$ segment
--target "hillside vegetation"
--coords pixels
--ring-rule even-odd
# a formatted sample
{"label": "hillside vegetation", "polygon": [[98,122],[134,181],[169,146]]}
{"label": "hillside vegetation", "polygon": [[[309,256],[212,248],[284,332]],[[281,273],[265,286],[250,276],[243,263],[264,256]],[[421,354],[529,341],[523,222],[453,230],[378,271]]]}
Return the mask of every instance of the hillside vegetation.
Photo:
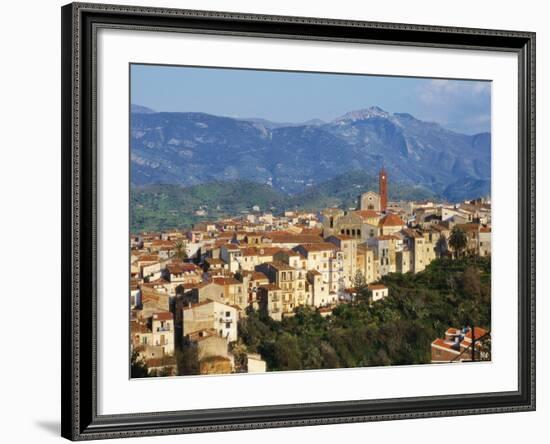
{"label": "hillside vegetation", "polygon": [[[132,187],[130,199],[131,232],[163,230],[173,228],[185,228],[204,219],[213,220],[223,217],[236,216],[250,211],[255,204],[263,211],[268,210],[276,212],[293,209],[300,209],[318,211],[324,208],[335,206],[347,209],[357,206],[357,197],[365,191],[378,189],[378,183],[376,178],[359,171],[353,171],[345,175],[339,176],[316,186],[311,186],[306,192],[296,195],[288,195],[277,191],[268,185],[242,180],[214,182],[186,187],[178,185],[151,185]],[[406,184],[390,183],[389,192],[390,199],[397,200],[432,199],[438,197],[422,187],[412,187]],[[201,208],[207,212],[203,217],[194,213]]]}
{"label": "hillside vegetation", "polygon": [[294,317],[278,322],[255,311],[239,322],[239,336],[249,352],[260,353],[267,362],[268,370],[300,370],[395,365],[425,364],[430,362],[430,344],[450,327],[478,326],[490,331],[490,258],[466,258],[458,260],[441,259],[433,262],[422,272],[415,274],[389,274],[381,280],[389,287],[390,294],[386,299],[372,303],[364,302],[341,305],[334,309],[331,316],[324,318],[312,308],[300,308]]}

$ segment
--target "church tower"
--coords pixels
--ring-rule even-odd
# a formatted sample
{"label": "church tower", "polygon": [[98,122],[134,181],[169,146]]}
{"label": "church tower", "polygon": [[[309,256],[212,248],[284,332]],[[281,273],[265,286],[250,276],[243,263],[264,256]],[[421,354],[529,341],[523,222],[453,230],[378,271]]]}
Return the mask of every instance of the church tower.
{"label": "church tower", "polygon": [[387,174],[383,166],[379,173],[379,184],[380,206],[380,211],[382,212],[386,211],[387,207],[388,198],[387,195]]}

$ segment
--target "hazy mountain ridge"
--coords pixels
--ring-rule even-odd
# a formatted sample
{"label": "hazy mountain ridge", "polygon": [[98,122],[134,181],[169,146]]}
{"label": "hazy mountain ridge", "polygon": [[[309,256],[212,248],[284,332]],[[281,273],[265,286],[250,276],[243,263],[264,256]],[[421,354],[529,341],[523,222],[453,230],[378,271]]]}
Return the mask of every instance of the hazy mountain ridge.
{"label": "hazy mountain ridge", "polygon": [[[351,171],[361,170],[373,176],[383,164],[388,170],[390,181],[402,182],[423,187],[444,198],[459,200],[490,194],[490,175],[491,137],[487,132],[471,136],[450,131],[435,123],[421,121],[406,113],[389,113],[377,107],[349,112],[329,123],[279,124],[259,119],[244,120],[198,113],[133,112],[131,116],[131,180],[134,185],[162,183],[188,186],[217,181],[245,180],[271,186],[276,190],[289,195],[305,193],[309,188]],[[460,181],[469,185],[461,188]]]}

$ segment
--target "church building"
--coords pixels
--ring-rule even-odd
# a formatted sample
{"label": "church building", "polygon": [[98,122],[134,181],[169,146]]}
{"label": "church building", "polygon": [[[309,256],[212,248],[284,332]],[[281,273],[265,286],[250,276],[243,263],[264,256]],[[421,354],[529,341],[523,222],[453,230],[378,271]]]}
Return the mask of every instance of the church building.
{"label": "church building", "polygon": [[348,212],[337,208],[331,208],[325,209],[322,213],[323,232],[325,237],[332,235],[341,235],[350,236],[357,239],[364,240],[378,236],[381,230],[379,226],[379,222],[387,208],[388,202],[388,178],[387,173],[383,167],[379,173],[379,192],[367,191],[359,196],[357,210]]}
{"label": "church building", "polygon": [[369,191],[360,195],[359,200],[359,210],[371,210],[379,212],[385,212],[387,208],[388,199],[387,178],[387,174],[384,168],[382,168],[379,173],[379,194],[373,191]]}

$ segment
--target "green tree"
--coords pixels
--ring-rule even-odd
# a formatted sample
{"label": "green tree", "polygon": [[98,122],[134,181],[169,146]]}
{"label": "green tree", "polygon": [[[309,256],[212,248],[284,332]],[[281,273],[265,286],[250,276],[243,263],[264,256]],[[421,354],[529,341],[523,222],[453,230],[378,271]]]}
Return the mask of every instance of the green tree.
{"label": "green tree", "polygon": [[131,355],[131,378],[141,378],[149,376],[149,371],[147,365],[143,359],[139,357],[138,351],[134,349]]}
{"label": "green tree", "polygon": [[442,258],[446,256],[448,252],[448,245],[446,237],[444,234],[441,234],[436,243],[435,249],[436,253],[439,258]]}
{"label": "green tree", "polygon": [[451,233],[449,240],[449,244],[455,252],[457,259],[461,254],[466,248],[468,243],[466,232],[462,229],[456,226],[454,226]]}
{"label": "green tree", "polygon": [[177,371],[178,375],[198,375],[200,371],[197,350],[197,348],[187,340],[184,340],[182,344],[181,349],[176,349],[176,357]]}
{"label": "green tree", "polygon": [[360,303],[364,303],[369,304],[371,297],[371,293],[369,289],[363,274],[361,271],[357,270],[357,271],[354,277],[354,286],[356,293],[356,302]]}
{"label": "green tree", "polygon": [[302,357],[297,338],[295,336],[285,332],[278,339],[275,343],[274,354],[277,361],[277,367],[281,370],[298,370],[302,369]]}

